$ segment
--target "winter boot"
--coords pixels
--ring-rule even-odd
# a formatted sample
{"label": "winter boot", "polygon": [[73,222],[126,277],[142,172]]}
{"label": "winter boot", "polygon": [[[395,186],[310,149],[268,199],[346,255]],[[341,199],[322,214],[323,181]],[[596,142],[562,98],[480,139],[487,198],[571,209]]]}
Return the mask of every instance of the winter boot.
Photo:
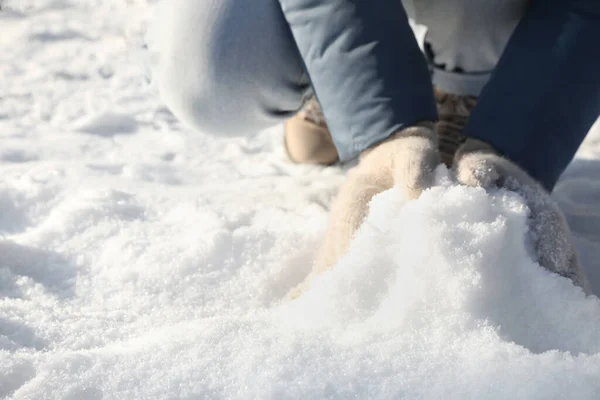
{"label": "winter boot", "polygon": [[306,103],[304,107],[297,115],[290,119],[285,124],[285,147],[288,155],[293,162],[324,165],[330,165],[338,161],[338,154],[326,124],[319,104],[314,96]]}
{"label": "winter boot", "polygon": [[457,149],[464,143],[466,138],[461,134],[477,102],[477,97],[473,96],[468,96],[456,95],[444,92],[435,87],[435,96],[438,108],[439,120],[435,128],[438,139],[441,158],[446,166],[451,167]]}

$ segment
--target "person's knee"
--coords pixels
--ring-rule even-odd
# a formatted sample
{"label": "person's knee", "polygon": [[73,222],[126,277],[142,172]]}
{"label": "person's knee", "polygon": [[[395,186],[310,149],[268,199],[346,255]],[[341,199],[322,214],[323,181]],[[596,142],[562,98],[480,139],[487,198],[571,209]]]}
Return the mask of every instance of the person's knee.
{"label": "person's knee", "polygon": [[[251,124],[252,116],[248,106],[239,103],[228,90],[224,90],[219,83],[206,84],[199,82],[197,78],[185,79],[182,68],[168,68],[162,68],[157,79],[161,99],[173,114],[181,121],[195,130],[210,134],[227,135],[239,134],[240,128],[245,124]],[[201,74],[206,72],[200,68],[196,73]]]}
{"label": "person's knee", "polygon": [[[300,78],[303,73],[300,61],[294,58],[293,41],[280,32],[283,28],[270,2],[260,2],[251,7],[246,0],[209,0],[201,2],[194,0],[174,0],[165,3],[158,17],[158,64],[154,74],[162,100],[177,117],[195,129],[203,132],[228,135],[243,134],[272,125],[289,115],[300,107],[309,85],[303,83]],[[247,14],[251,11],[260,15],[255,18]],[[259,20],[268,22],[261,26]]]}
{"label": "person's knee", "polygon": [[193,70],[195,76],[191,76],[183,65],[162,68],[158,77],[158,85],[161,99],[164,103],[178,119],[197,131],[216,135],[233,136],[248,134],[272,126],[293,115],[302,105],[304,95],[300,91],[291,105],[284,106],[285,100],[278,101],[276,97],[269,96],[261,87],[248,86],[241,77],[235,74],[225,74],[217,78],[211,78],[210,67],[204,67]]}
{"label": "person's knee", "polygon": [[197,130],[213,133],[228,133],[228,126],[238,114],[232,114],[231,105],[237,102],[231,97],[231,93],[223,88],[228,78],[234,86],[235,77],[217,73],[220,61],[213,55],[220,52],[218,47],[223,44],[215,34],[215,26],[218,22],[218,10],[211,1],[201,3],[193,0],[175,0],[168,2],[164,2],[159,6],[153,26],[154,45],[156,49],[157,59],[152,72],[152,77],[159,90],[161,99],[177,118]]}

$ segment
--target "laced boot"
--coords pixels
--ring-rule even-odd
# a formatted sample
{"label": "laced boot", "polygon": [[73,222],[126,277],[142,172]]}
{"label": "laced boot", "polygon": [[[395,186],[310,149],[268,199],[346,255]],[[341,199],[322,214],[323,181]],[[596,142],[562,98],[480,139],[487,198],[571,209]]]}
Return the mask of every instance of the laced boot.
{"label": "laced boot", "polygon": [[436,87],[435,92],[435,96],[438,108],[439,120],[435,128],[438,140],[441,159],[448,168],[452,166],[455,154],[458,148],[464,143],[466,138],[461,134],[477,102],[477,97],[471,96],[456,95],[444,92]]}
{"label": "laced boot", "polygon": [[330,165],[338,161],[338,154],[328,128],[326,124],[319,104],[314,96],[305,105],[301,111],[285,123],[285,147],[288,155],[291,160],[296,163],[303,163],[325,165]]}

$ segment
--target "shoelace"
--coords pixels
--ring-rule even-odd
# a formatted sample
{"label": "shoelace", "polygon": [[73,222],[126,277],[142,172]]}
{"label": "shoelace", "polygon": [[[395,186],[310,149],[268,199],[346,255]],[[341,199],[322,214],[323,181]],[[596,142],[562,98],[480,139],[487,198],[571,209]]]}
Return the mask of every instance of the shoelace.
{"label": "shoelace", "polygon": [[466,138],[461,134],[469,118],[471,113],[477,102],[477,98],[473,96],[463,96],[446,93],[436,88],[435,94],[438,107],[439,121],[436,125],[436,131],[438,138],[440,154],[443,162],[449,167],[452,165],[454,156],[458,148],[463,144]]}
{"label": "shoelace", "polygon": [[302,110],[303,116],[304,119],[313,123],[317,125],[324,126],[326,125],[325,119],[321,108],[319,103],[314,95],[306,102]]}
{"label": "shoelace", "polygon": [[[444,92],[436,88],[435,95],[438,107],[439,120],[436,126],[436,133],[438,137],[439,149],[442,160],[448,167],[452,166],[454,156],[458,148],[463,144],[466,139],[462,134],[464,128],[473,109],[477,102],[477,98],[473,96],[464,96],[456,95]],[[321,108],[316,98],[314,96],[306,102],[302,111],[302,115],[304,119],[318,125],[325,126],[326,124]]]}

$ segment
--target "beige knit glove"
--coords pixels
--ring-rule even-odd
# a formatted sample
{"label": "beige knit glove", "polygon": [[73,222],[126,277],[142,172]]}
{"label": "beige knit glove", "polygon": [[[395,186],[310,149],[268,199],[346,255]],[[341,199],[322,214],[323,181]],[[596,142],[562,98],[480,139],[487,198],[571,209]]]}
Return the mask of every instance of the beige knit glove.
{"label": "beige knit glove", "polygon": [[486,143],[476,139],[468,139],[457,152],[454,161],[454,167],[458,181],[464,185],[487,188],[494,187],[502,187],[518,193],[523,196],[531,211],[529,224],[531,231],[538,263],[544,268],[570,279],[587,293],[591,293],[588,280],[579,263],[572,236],[565,219],[557,204],[552,200],[548,192],[522,169],[511,161],[499,155]]}
{"label": "beige knit glove", "polygon": [[349,172],[346,182],[341,186],[338,194],[332,205],[329,225],[324,242],[319,252],[311,274],[306,281],[289,294],[293,298],[300,294],[309,283],[311,278],[333,266],[345,254],[354,235],[366,216],[371,199],[380,192],[396,187],[405,199],[415,199],[427,188],[433,184],[435,170],[440,163],[436,137],[431,123],[424,123],[404,129],[387,140],[373,147],[362,154],[358,165]]}

